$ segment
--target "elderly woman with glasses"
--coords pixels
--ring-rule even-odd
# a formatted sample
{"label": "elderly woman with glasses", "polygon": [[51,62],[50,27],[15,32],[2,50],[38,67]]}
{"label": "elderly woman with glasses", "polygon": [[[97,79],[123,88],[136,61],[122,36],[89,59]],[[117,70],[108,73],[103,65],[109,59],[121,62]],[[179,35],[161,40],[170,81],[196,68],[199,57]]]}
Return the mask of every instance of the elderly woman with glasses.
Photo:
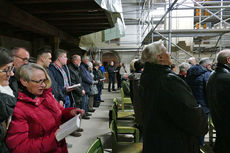
{"label": "elderly woman with glasses", "polygon": [[14,75],[13,71],[13,58],[8,54],[9,52],[8,50],[4,48],[0,48],[0,152],[3,153],[8,153],[9,151],[5,143],[5,138],[8,126],[9,126],[11,120],[11,116],[13,112],[13,110],[16,104],[16,98],[14,97],[12,89],[9,86],[9,78]]}
{"label": "elderly woman with glasses", "polygon": [[8,131],[7,138],[7,144],[10,149],[13,153],[27,153],[31,152],[42,153],[68,153],[67,148],[65,140],[57,141],[55,137],[57,133],[59,127],[61,123],[69,119],[79,113],[83,114],[84,112],[79,109],[75,108],[65,108],[58,103],[53,96],[50,88],[51,82],[49,77],[45,69],[39,65],[30,63],[30,64],[22,66],[19,70],[19,75],[20,81],[23,87],[19,93],[17,104],[15,108],[10,127]]}

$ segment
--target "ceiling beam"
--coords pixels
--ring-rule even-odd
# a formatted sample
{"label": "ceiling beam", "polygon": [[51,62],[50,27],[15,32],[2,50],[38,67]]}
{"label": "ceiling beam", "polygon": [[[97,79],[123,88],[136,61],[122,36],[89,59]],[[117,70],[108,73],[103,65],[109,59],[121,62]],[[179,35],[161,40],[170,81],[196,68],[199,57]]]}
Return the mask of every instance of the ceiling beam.
{"label": "ceiling beam", "polygon": [[24,11],[9,3],[4,0],[0,0],[0,18],[4,21],[14,26],[19,27],[26,30],[26,31],[30,31],[35,33],[39,33],[51,36],[55,36],[59,37],[64,40],[73,42],[75,41],[73,37],[67,33],[66,33],[55,27],[42,20],[39,19]]}
{"label": "ceiling beam", "polygon": [[93,0],[13,0],[13,3],[16,4],[37,4],[44,3],[42,4],[51,3],[61,3],[76,2],[84,2],[88,1],[89,2],[93,2]]}
{"label": "ceiling beam", "polygon": [[84,16],[86,17],[62,17],[48,18],[43,18],[43,20],[50,21],[60,21],[60,20],[64,21],[69,20],[73,21],[74,19],[74,21],[79,20],[100,20],[101,19],[108,20],[108,18],[104,15],[105,16],[90,17]]}

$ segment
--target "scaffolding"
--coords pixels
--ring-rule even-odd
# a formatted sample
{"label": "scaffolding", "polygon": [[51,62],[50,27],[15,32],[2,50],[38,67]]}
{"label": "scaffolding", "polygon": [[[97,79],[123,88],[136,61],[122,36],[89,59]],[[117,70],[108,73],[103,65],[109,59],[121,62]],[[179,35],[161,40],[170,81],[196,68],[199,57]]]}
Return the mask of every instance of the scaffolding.
{"label": "scaffolding", "polygon": [[[187,58],[196,55],[201,59],[201,54],[205,53],[209,53],[210,57],[215,58],[216,53],[224,48],[230,47],[230,1],[220,0],[218,1],[206,0],[145,0],[140,0],[139,7],[140,7],[139,30],[138,32],[140,41],[144,45],[160,39],[166,40],[168,47],[169,52],[172,52],[172,58],[178,63],[184,62]],[[184,20],[188,23],[182,23],[181,20]],[[186,43],[187,40],[190,44],[188,46]],[[181,40],[185,39],[185,42],[181,41]],[[180,28],[184,26],[184,29]]]}

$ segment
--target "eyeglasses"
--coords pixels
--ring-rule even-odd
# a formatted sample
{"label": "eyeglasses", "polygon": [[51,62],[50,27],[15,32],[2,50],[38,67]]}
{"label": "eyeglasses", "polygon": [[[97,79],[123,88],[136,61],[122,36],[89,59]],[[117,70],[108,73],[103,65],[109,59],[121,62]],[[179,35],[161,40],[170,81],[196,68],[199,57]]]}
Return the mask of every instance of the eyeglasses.
{"label": "eyeglasses", "polygon": [[15,55],[14,56],[21,59],[22,60],[24,61],[22,62],[29,62],[29,59],[27,58],[23,58],[19,56]]}
{"label": "eyeglasses", "polygon": [[29,80],[33,82],[41,85],[41,84],[46,82],[47,80],[48,79],[44,79],[40,80],[36,81],[38,80]]}
{"label": "eyeglasses", "polygon": [[6,74],[7,75],[8,75],[12,72],[14,71],[14,66],[10,66],[12,67],[7,67],[6,69],[2,70],[0,70],[0,72],[5,72]]}

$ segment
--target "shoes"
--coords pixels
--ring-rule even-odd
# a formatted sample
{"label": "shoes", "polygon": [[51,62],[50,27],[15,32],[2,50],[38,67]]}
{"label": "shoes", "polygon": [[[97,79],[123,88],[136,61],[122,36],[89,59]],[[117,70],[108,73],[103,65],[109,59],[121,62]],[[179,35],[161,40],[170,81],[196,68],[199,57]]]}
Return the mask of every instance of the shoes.
{"label": "shoes", "polygon": [[81,135],[82,134],[76,131],[73,132],[69,135],[76,137],[80,137]]}
{"label": "shoes", "polygon": [[104,100],[100,100],[100,102],[104,102]]}
{"label": "shoes", "polygon": [[87,116],[83,116],[82,119],[86,119],[87,120],[91,118]]}
{"label": "shoes", "polygon": [[84,130],[81,128],[79,128],[75,131],[79,132],[83,132]]}
{"label": "shoes", "polygon": [[92,116],[92,114],[88,113],[86,113],[86,116]]}
{"label": "shoes", "polygon": [[66,146],[67,144],[67,148],[72,148],[72,144],[67,143]]}
{"label": "shoes", "polygon": [[112,89],[112,91],[116,91],[116,89]]}
{"label": "shoes", "polygon": [[101,105],[97,104],[95,105],[92,106],[94,107],[99,107]]}
{"label": "shoes", "polygon": [[89,112],[95,112],[95,109],[91,109],[89,110],[87,111]]}
{"label": "shoes", "polygon": [[109,89],[108,92],[111,92]]}

